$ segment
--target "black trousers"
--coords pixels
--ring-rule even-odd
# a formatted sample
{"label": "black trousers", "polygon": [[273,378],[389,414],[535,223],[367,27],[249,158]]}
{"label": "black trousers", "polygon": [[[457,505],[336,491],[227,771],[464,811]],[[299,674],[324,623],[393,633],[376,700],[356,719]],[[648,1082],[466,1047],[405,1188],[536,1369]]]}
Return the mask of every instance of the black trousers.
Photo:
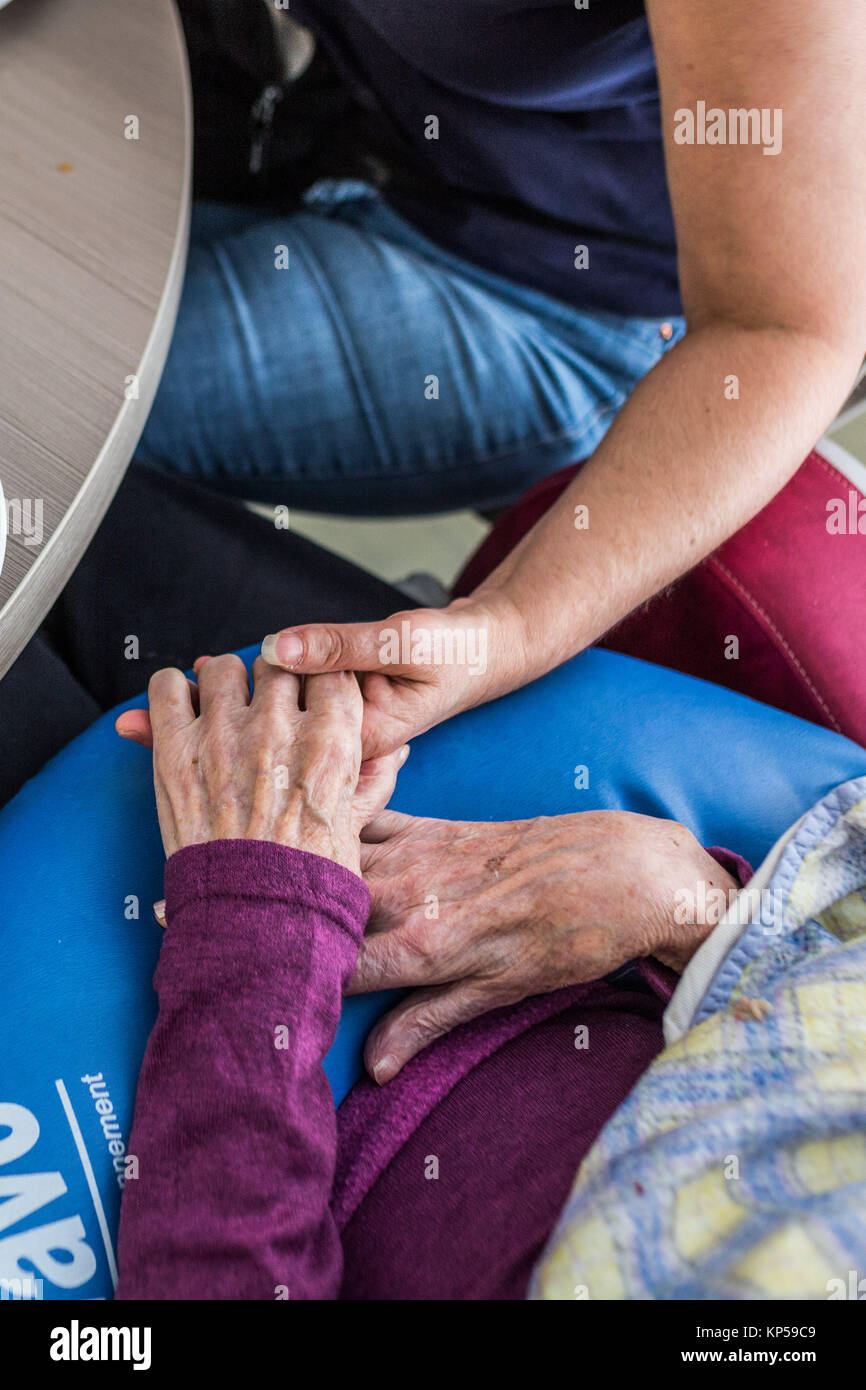
{"label": "black trousers", "polygon": [[400,592],[288,530],[281,530],[236,503],[196,486],[133,464],[87,553],[45,623],[0,684],[0,804],[4,803],[55,753],[106,710],[144,690],[152,672],[167,664],[187,668],[198,655],[229,651],[260,641],[265,634],[301,621],[372,621],[413,605]]}

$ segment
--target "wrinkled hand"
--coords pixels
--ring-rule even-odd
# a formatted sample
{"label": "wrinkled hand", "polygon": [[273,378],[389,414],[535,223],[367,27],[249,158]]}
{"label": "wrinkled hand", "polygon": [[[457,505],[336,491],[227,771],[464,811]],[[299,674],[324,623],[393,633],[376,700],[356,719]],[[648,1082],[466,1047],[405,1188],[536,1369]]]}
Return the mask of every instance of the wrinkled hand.
{"label": "wrinkled hand", "polygon": [[371,1031],[364,1056],[369,1073],[381,1085],[391,1079],[413,1055],[452,1028],[494,1008],[577,983],[596,980],[630,960],[651,954],[680,970],[719,919],[677,926],[674,908],[680,891],[696,893],[699,880],[728,891],[739,886],[685,828],[677,823],[629,813],[593,812],[504,823],[452,822],[415,818],[386,810],[363,831],[362,870],[372,894],[372,914],[350,991],[357,993],[396,987],[417,987]]}
{"label": "wrinkled hand", "polygon": [[412,738],[454,714],[487,701],[527,680],[523,636],[519,617],[499,599],[488,601],[458,600],[443,609],[423,609],[400,612],[373,623],[306,625],[283,630],[266,638],[261,651],[268,662],[299,673],[315,673],[344,669],[357,671],[364,695],[363,748],[365,758],[381,756],[397,749]]}
{"label": "wrinkled hand", "polygon": [[301,701],[301,680],[258,659],[253,669],[253,694],[241,659],[227,654],[200,664],[197,687],[175,668],[156,672],[149,685],[155,788],[160,827],[167,856],[186,846],[221,839],[263,839],[321,855],[360,873],[360,829],[390,798],[403,752],[361,766],[362,696],[352,673],[335,673],[306,680]]}

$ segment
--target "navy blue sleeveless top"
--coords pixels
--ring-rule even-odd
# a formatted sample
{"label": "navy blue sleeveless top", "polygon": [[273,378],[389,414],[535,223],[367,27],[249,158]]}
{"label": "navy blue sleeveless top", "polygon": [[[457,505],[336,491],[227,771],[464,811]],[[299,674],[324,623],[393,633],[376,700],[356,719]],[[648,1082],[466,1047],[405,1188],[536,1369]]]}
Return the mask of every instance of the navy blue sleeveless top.
{"label": "navy blue sleeveless top", "polygon": [[414,187],[385,188],[390,201],[428,236],[471,261],[574,305],[632,315],[665,316],[680,312],[674,229],[664,169],[659,98],[653,51],[642,0],[590,0],[583,10],[572,0],[292,0],[291,15],[312,29],[362,100],[377,107],[423,174]]}

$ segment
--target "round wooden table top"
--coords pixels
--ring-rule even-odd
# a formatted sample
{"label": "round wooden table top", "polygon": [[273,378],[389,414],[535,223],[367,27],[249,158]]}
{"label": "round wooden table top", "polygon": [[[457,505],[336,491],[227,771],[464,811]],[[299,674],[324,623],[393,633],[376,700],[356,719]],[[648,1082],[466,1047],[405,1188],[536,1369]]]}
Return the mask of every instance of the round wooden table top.
{"label": "round wooden table top", "polygon": [[0,10],[0,483],[5,491],[9,538],[0,579],[0,677],[5,673],[34,632],[80,560],[123,476],[144,425],[164,364],[180,293],[187,246],[191,176],[191,99],[184,40],[173,0],[13,0]]}

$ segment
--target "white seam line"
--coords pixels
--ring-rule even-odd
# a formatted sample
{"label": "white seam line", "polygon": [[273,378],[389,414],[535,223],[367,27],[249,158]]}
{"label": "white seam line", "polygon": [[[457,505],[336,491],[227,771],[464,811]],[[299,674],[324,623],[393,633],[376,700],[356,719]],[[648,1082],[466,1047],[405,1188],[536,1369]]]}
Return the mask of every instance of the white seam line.
{"label": "white seam line", "polygon": [[96,1182],[93,1169],[73,1107],[63,1080],[57,1078],[55,1085],[68,1121],[88,1185],[104,1245],[114,1288],[118,1282],[118,1272],[104,1208]]}

